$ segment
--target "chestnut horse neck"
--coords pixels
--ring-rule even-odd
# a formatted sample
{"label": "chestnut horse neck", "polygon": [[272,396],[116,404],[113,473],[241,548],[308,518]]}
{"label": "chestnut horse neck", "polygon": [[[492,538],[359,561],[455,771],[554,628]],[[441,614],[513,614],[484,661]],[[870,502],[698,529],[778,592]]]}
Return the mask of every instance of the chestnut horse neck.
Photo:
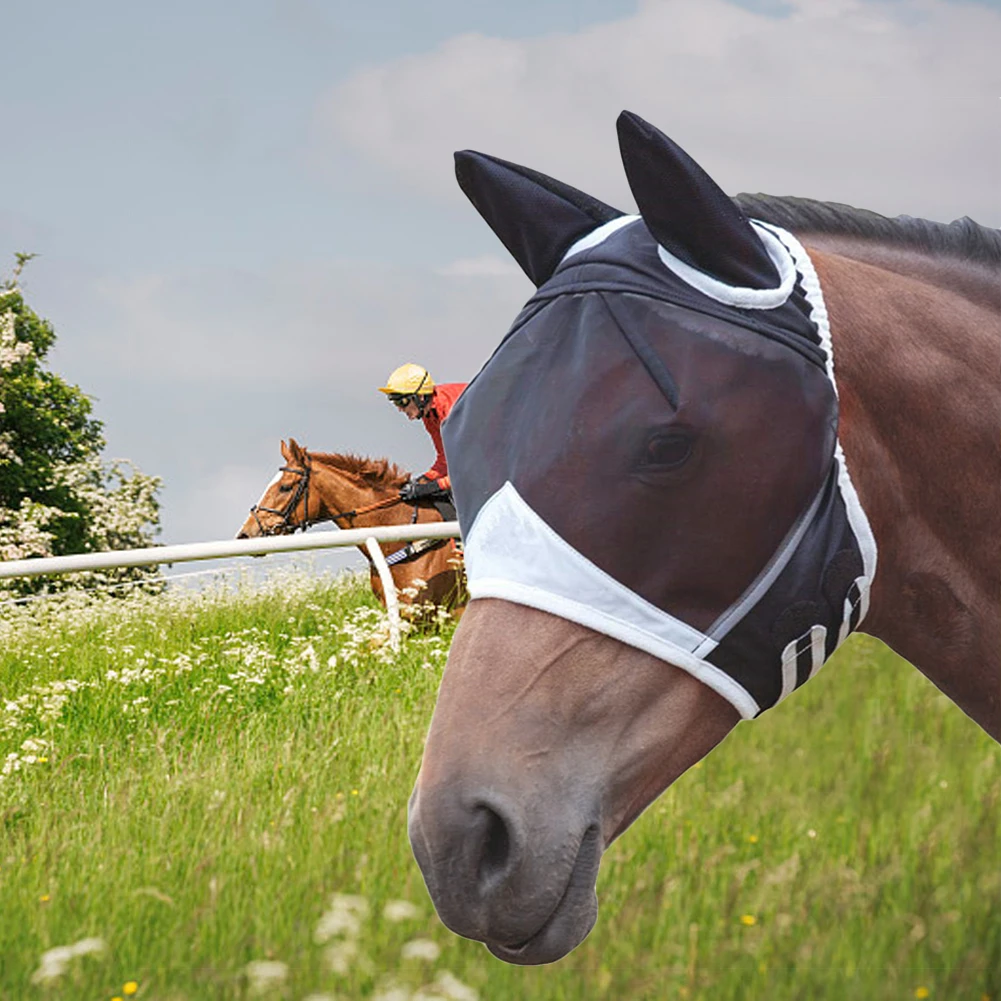
{"label": "chestnut horse neck", "polygon": [[413,508],[399,501],[399,489],[407,479],[407,474],[386,460],[374,460],[348,454],[303,452],[309,464],[310,488],[314,496],[309,503],[308,520],[310,524],[327,520],[333,521],[341,528],[399,524],[418,519]]}
{"label": "chestnut horse neck", "polygon": [[[815,243],[806,235],[823,288],[830,319],[840,403],[840,434],[850,471],[878,544],[879,560],[865,630],[879,637],[912,663],[992,735],[1001,740],[1001,507],[998,503],[1001,462],[999,373],[1001,357],[1001,305],[996,264],[943,258],[937,270],[934,254],[919,257],[907,247],[894,256],[892,247],[864,254],[847,239],[842,247],[827,233]],[[952,280],[962,270],[963,282]]]}

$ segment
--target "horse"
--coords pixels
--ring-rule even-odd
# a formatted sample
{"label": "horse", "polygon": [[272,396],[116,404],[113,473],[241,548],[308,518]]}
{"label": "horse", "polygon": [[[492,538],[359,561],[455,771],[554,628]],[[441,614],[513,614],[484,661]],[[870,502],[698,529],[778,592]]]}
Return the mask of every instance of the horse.
{"label": "horse", "polygon": [[808,681],[851,631],[862,627],[901,654],[995,739],[1001,738],[999,358],[1001,234],[966,219],[947,225],[796,198],[727,195],[683,149],[643,119],[624,111],[617,123],[622,162],[640,213],[631,216],[535,170],[469,150],[455,154],[458,183],[538,288],[455,408],[443,433],[465,549],[470,604],[453,638],[409,808],[410,844],[438,913],[446,926],[511,964],[553,963],[582,942],[597,918],[596,876],[602,853],[661,792],[723,740],[738,722],[772,708]]}
{"label": "horse", "polygon": [[[284,462],[236,535],[237,539],[292,533],[329,520],[342,528],[435,523],[446,520],[433,503],[404,504],[398,492],[410,475],[385,459],[372,459],[349,454],[310,452],[291,439],[280,443]],[[403,607],[415,612],[423,606],[444,607],[458,615],[464,602],[465,590],[461,559],[453,540],[428,540],[406,543],[381,543]],[[386,602],[382,582],[363,545],[357,548],[369,559],[372,590],[383,606]]]}

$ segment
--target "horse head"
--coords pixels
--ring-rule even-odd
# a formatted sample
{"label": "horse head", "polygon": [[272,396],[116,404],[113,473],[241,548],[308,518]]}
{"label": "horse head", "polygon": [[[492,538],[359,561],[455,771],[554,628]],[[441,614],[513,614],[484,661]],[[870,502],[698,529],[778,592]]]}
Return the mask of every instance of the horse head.
{"label": "horse head", "polygon": [[309,453],[291,437],[287,443],[282,439],[280,446],[284,463],[267,485],[259,501],[251,509],[250,514],[238,532],[236,538],[247,538],[269,535],[287,534],[307,525],[318,517],[315,500],[311,511],[309,490],[311,467]]}
{"label": "horse head", "polygon": [[684,151],[638,117],[624,112],[618,123],[622,160],[640,212],[631,217],[536,171],[467,150],[456,155],[458,182],[539,289],[445,422],[444,433],[465,548],[471,604],[453,642],[410,807],[410,842],[443,922],[510,962],[530,964],[555,961],[582,941],[596,918],[595,880],[601,853],[665,788],[720,741],[741,718],[755,717],[805,682],[862,617],[876,554],[839,454],[836,404],[820,289],[801,245],[786,231],[748,219]]}

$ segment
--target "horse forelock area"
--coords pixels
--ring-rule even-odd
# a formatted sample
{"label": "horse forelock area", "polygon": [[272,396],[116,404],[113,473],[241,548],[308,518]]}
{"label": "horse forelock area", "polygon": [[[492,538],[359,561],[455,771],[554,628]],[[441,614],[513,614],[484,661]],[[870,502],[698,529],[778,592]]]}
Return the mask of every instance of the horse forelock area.
{"label": "horse forelock area", "polygon": [[742,193],[732,199],[748,216],[783,227],[797,234],[814,233],[888,244],[938,257],[947,257],[991,268],[1001,265],[1001,231],[980,225],[967,216],[947,224],[909,216],[886,217],[878,213],[842,204],[792,196],[775,196],[758,193]]}
{"label": "horse forelock area", "polygon": [[364,480],[366,484],[375,488],[396,488],[409,478],[409,474],[385,458],[377,459],[346,453],[329,453],[309,452],[310,456],[314,462],[333,467],[360,480]]}

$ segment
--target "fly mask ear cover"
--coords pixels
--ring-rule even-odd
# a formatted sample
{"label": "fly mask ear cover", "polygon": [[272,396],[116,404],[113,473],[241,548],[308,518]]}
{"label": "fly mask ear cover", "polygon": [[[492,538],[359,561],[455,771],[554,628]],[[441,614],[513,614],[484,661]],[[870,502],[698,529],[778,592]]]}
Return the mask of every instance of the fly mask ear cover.
{"label": "fly mask ear cover", "polygon": [[[693,674],[732,703],[745,719],[773,706],[810,678],[864,617],[876,564],[876,547],[834,434],[825,447],[826,471],[808,503],[735,601],[714,611],[712,624],[698,628],[671,611],[671,600],[630,587],[608,562],[590,560],[567,539],[576,537],[572,496],[566,516],[539,516],[540,492],[524,465],[529,454],[547,471],[555,454],[537,441],[547,426],[547,413],[520,410],[515,399],[530,386],[535,406],[546,408],[554,394],[578,392],[574,376],[589,377],[573,337],[589,336],[611,344],[623,334],[661,390],[664,409],[671,407],[671,391],[638,348],[643,332],[614,329],[605,317],[614,298],[667,304],[749,330],[809,360],[808,370],[829,381],[828,427],[838,426],[830,333],[820,285],[808,254],[791,233],[763,223],[752,224],[780,282],[772,288],[736,288],[664,249],[639,217],[618,217],[580,237],[522,312],[500,347],[463,394],[442,429],[464,541],[470,598],[496,597],[548,611],[640,648]],[[587,434],[580,427],[564,425],[567,436]]]}

